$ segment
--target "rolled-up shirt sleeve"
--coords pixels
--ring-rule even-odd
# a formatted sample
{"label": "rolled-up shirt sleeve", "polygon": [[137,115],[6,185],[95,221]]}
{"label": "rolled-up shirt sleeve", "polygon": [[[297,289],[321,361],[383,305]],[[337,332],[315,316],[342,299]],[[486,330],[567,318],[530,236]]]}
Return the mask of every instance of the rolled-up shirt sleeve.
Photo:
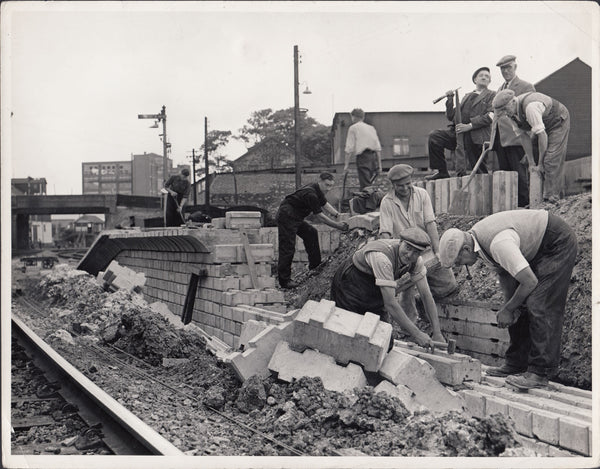
{"label": "rolled-up shirt sleeve", "polygon": [[381,200],[380,209],[380,215],[379,219],[380,221],[379,234],[386,233],[393,237],[394,231],[394,205],[392,201],[385,197]]}
{"label": "rolled-up shirt sleeve", "polygon": [[544,104],[538,101],[534,101],[527,105],[525,111],[526,118],[528,122],[532,127],[531,131],[535,134],[537,134],[545,130],[545,128],[542,117],[546,109]]}
{"label": "rolled-up shirt sleeve", "polygon": [[396,283],[394,279],[394,274],[392,264],[386,255],[380,252],[369,252],[365,255],[365,259],[368,265],[372,268],[375,279],[375,284],[380,287],[396,287]]}
{"label": "rolled-up shirt sleeve", "polygon": [[354,154],[356,143],[356,133],[355,128],[350,127],[348,131],[345,147],[345,152],[348,153]]}

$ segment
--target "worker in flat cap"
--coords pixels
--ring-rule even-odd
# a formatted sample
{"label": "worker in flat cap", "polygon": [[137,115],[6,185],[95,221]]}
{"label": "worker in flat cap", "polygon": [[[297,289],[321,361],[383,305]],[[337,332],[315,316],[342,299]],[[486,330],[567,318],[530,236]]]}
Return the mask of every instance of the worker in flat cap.
{"label": "worker in flat cap", "polygon": [[[499,170],[516,171],[518,175],[518,207],[526,207],[529,203],[529,180],[526,163],[524,159],[525,154],[511,122],[508,118],[501,117],[492,123],[492,135],[490,139],[492,149],[496,153]],[[504,81],[498,90],[498,92],[508,89],[514,91],[516,96],[529,92],[534,92],[536,88],[532,84],[519,78],[516,74],[517,65],[515,55],[506,55],[499,60],[496,65],[500,68]]]}
{"label": "worker in flat cap", "polygon": [[410,334],[419,345],[430,347],[434,344],[429,335],[421,331],[408,317],[396,298],[397,281],[405,276],[415,283],[430,319],[434,338],[443,341],[439,325],[437,310],[427,283],[426,270],[420,254],[430,246],[430,240],[427,234],[419,228],[413,227],[402,231],[398,239],[386,239],[370,241],[340,265],[332,280],[331,297],[338,307],[360,314],[371,312],[378,315],[385,321],[389,321],[388,315],[401,326],[403,330]]}
{"label": "worker in flat cap", "polygon": [[359,108],[355,108],[351,112],[352,125],[349,126],[345,147],[345,155],[344,174],[348,173],[351,159],[356,157],[356,165],[358,173],[359,186],[361,191],[366,187],[372,185],[378,174],[382,172],[381,155],[381,145],[375,127],[364,122],[365,114],[363,110]]}
{"label": "worker in flat cap", "polygon": [[500,367],[490,368],[487,373],[493,376],[507,376],[506,383],[523,390],[545,386],[556,371],[559,363],[561,334],[568,288],[577,253],[577,238],[571,227],[562,219],[544,210],[512,210],[495,213],[474,224],[468,232],[452,228],[444,232],[440,240],[440,258],[443,266],[472,265],[480,259],[497,271],[500,285],[506,301],[497,314],[498,327],[508,327],[510,343],[505,354],[505,364]]}
{"label": "worker in flat cap", "polygon": [[[460,104],[460,122],[456,122],[456,110],[454,104],[454,90],[449,90],[446,94],[446,116],[448,120],[453,122],[449,129],[438,129],[431,132],[428,139],[429,155],[429,167],[438,171],[428,178],[432,180],[451,177],[448,172],[444,149],[455,151],[455,169],[458,176],[465,175],[467,170],[474,167],[482,151],[484,142],[489,141],[492,118],[492,103],[495,93],[487,88],[491,81],[490,69],[486,67],[480,67],[472,74],[472,80],[475,85],[475,90],[465,95]],[[477,172],[487,173],[486,164],[482,163]]]}
{"label": "worker in flat cap", "polygon": [[[427,277],[429,288],[435,301],[444,297],[454,292],[457,287],[456,279],[451,269],[441,267],[438,256],[439,252],[439,235],[435,215],[430,197],[427,191],[412,184],[413,167],[406,164],[396,164],[389,170],[387,176],[391,183],[392,187],[382,200],[379,208],[380,216],[379,238],[384,239],[399,238],[401,232],[407,228],[416,227],[427,232],[432,245],[422,255],[427,268]],[[415,320],[418,315],[415,303],[415,297],[416,291],[414,287],[405,290],[400,296],[401,305],[411,320]],[[433,339],[438,340],[439,336]]]}
{"label": "worker in flat cap", "polygon": [[493,102],[495,116],[506,116],[512,120],[520,130],[518,134],[523,148],[528,160],[530,171],[540,171],[543,175],[543,198],[547,201],[557,201],[564,189],[564,165],[570,128],[570,117],[568,109],[557,100],[539,92],[531,92],[516,96],[512,90],[502,90],[495,98]]}
{"label": "worker in flat cap", "polygon": [[166,227],[175,226],[179,226],[185,223],[183,209],[187,201],[191,189],[191,185],[189,180],[190,170],[184,167],[179,174],[172,175],[165,183],[162,192],[165,193],[166,200],[164,214],[164,222]]}

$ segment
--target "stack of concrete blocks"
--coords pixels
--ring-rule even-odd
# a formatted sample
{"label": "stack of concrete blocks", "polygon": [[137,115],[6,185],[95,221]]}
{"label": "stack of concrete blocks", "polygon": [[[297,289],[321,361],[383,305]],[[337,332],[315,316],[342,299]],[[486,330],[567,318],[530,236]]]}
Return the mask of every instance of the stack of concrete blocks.
{"label": "stack of concrete blocks", "polygon": [[510,340],[507,329],[498,328],[496,314],[502,305],[473,301],[463,301],[459,304],[451,299],[442,299],[436,302],[441,329],[447,338],[455,339],[457,348],[482,362],[486,365],[498,366],[503,364],[503,359]]}
{"label": "stack of concrete blocks", "polygon": [[107,290],[113,292],[119,290],[135,291],[133,292],[141,293],[142,289],[146,282],[146,277],[144,273],[138,273],[127,267],[121,266],[118,262],[113,260],[109,265],[105,271],[100,271],[96,277],[99,284]]}
{"label": "stack of concrete blocks", "polygon": [[[470,194],[468,211],[463,215],[482,216],[506,210],[512,210],[517,208],[517,172],[511,171],[496,171],[490,174],[475,174],[469,185],[465,190]],[[426,189],[430,196],[434,210],[436,214],[447,213],[451,205],[454,192],[466,186],[469,176],[440,179],[432,181],[420,181],[413,183],[417,186]]]}
{"label": "stack of concrete blocks", "polygon": [[525,393],[515,391],[505,385],[505,378],[484,376],[482,383],[465,383],[467,389],[459,391],[465,401],[467,411],[472,415],[480,418],[499,413],[508,417],[514,422],[516,431],[523,436],[523,443],[530,447],[543,456],[569,456],[573,454],[590,456],[592,452],[592,392],[566,386],[551,382],[546,389],[532,389]]}

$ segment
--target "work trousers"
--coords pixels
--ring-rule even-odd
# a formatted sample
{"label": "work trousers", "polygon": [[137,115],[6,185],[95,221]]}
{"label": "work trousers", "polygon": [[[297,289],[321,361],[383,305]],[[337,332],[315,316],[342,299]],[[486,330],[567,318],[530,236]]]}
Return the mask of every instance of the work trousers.
{"label": "work trousers", "polygon": [[543,198],[559,197],[564,188],[564,165],[566,157],[568,138],[570,127],[570,116],[567,109],[563,105],[561,120],[560,124],[550,129],[546,130],[548,137],[548,144],[543,163],[544,173]]}
{"label": "work trousers", "polygon": [[183,217],[183,212],[179,212],[177,209],[183,198],[183,195],[177,194],[176,198],[169,194],[166,194],[165,221],[165,226],[168,227],[179,226],[186,223]]}
{"label": "work trousers", "polygon": [[[549,214],[548,226],[537,254],[529,264],[539,283],[520,308],[521,315],[516,323],[509,327],[510,343],[505,355],[506,364],[517,369],[525,369],[539,375],[550,377],[556,372],[560,360],[561,338],[565,307],[570,279],[577,255],[577,239],[573,230],[559,217]],[[507,300],[511,298],[519,284],[506,270],[499,270],[499,278],[501,287]]]}
{"label": "work trousers", "polygon": [[304,220],[296,211],[292,206],[284,202],[280,206],[276,218],[278,229],[278,277],[280,285],[284,286],[290,281],[292,263],[295,252],[296,236],[300,237],[303,241],[308,256],[309,264],[309,269],[316,268],[321,262],[321,256],[318,235],[318,231]]}
{"label": "work trousers", "polygon": [[518,207],[526,207],[529,203],[529,181],[527,165],[521,163],[525,153],[521,146],[510,146],[502,147],[500,144],[499,128],[495,141],[494,150],[497,156],[498,164],[500,170],[509,171],[516,171],[518,174]]}
{"label": "work trousers", "polygon": [[377,153],[371,149],[366,149],[356,157],[356,163],[360,190],[362,190],[373,183],[378,170]]}
{"label": "work trousers", "polygon": [[[429,168],[438,170],[440,173],[445,174],[448,172],[444,149],[454,151],[457,146],[457,137],[454,130],[438,129],[430,132],[428,141],[429,155]],[[463,137],[465,155],[467,160],[468,168],[470,170],[474,167],[482,151],[483,144],[475,144],[472,140],[470,132],[462,133]],[[487,173],[487,167],[483,161],[478,169],[478,173]]]}

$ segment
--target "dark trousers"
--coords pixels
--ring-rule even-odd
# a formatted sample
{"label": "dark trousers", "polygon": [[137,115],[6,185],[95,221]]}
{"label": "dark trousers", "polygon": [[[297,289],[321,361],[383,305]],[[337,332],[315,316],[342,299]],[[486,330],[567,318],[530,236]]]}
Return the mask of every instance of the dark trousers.
{"label": "dark trousers", "polygon": [[[518,207],[526,207],[529,203],[529,179],[527,166],[520,162],[525,155],[525,150],[520,146],[510,146],[502,147],[500,143],[500,137],[499,130],[494,143],[494,149],[497,155],[498,165],[500,170],[509,171],[516,171],[518,174]],[[534,154],[537,154],[536,148],[534,148]]]}
{"label": "dark trousers", "polygon": [[[432,131],[429,135],[428,143],[429,153],[429,165],[431,169],[435,169],[444,174],[448,173],[444,149],[455,151],[457,144],[457,138],[454,130],[439,129]],[[463,136],[465,155],[467,159],[468,169],[472,169],[477,162],[481,153],[483,145],[474,143],[469,132],[465,132]],[[478,173],[487,173],[487,167],[483,161],[478,169]]]}
{"label": "dark trousers", "polygon": [[[557,370],[560,359],[561,338],[565,307],[570,279],[577,255],[577,239],[572,229],[559,217],[549,214],[548,225],[538,252],[529,265],[538,279],[538,284],[520,309],[521,315],[515,324],[509,327],[510,343],[505,355],[506,364],[512,367],[524,369],[545,376],[550,376]],[[519,283],[503,269],[499,274],[500,285],[507,300],[511,298]]]}
{"label": "dark trousers", "polygon": [[321,257],[318,234],[318,231],[304,220],[295,210],[292,206],[286,203],[282,203],[279,208],[276,217],[278,229],[278,242],[279,246],[278,253],[278,277],[280,285],[284,286],[290,281],[291,275],[291,266],[295,252],[296,236],[298,236],[302,239],[308,255],[309,265],[309,270],[317,267],[321,262]]}
{"label": "dark trousers", "polygon": [[182,195],[178,194],[176,200],[172,195],[168,194],[166,199],[165,218],[165,226],[168,227],[179,226],[186,223],[183,218],[183,213],[178,211],[177,208],[183,197]]}
{"label": "dark trousers", "polygon": [[368,149],[356,156],[356,161],[358,177],[360,189],[361,190],[365,187],[372,185],[376,175],[378,166],[377,157],[377,152]]}

